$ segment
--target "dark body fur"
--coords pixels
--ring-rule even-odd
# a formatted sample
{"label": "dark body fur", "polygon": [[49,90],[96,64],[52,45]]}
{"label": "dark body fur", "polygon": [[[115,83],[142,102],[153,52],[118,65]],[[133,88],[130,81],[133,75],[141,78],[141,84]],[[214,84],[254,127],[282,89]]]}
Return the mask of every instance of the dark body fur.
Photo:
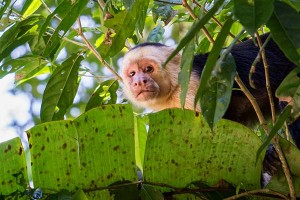
{"label": "dark body fur", "polygon": [[[251,66],[258,53],[259,49],[253,42],[252,40],[248,40],[239,44],[238,44],[233,47],[231,53],[233,55],[237,67],[237,71],[240,77],[257,101],[264,114],[267,114],[271,113],[270,109],[270,105],[266,89],[264,67],[262,61],[257,63],[255,72],[252,76],[256,89],[252,88],[249,84],[249,74]],[[270,40],[265,48],[267,60],[269,67],[270,80],[272,93],[274,94],[277,88],[286,76],[295,66],[294,64],[287,59],[273,40]],[[257,119],[256,114],[251,104],[242,91],[234,90],[232,94],[231,102],[224,118],[239,122],[246,125],[252,124],[253,120]],[[200,76],[205,64],[208,54],[196,55],[194,59],[193,70],[197,71]],[[260,37],[263,43],[268,35],[266,34]],[[277,110],[279,109],[278,100],[274,98]],[[238,88],[236,82],[233,87]]]}

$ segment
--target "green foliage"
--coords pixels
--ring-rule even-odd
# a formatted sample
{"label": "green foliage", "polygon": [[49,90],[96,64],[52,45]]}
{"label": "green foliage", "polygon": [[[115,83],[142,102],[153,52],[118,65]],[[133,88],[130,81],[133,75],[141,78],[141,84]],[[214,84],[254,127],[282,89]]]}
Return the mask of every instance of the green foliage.
{"label": "green foliage", "polygon": [[190,81],[190,76],[192,72],[192,68],[194,53],[194,49],[195,47],[194,42],[192,39],[183,51],[182,57],[180,65],[181,66],[181,70],[178,76],[180,87],[181,85],[181,93],[180,95],[181,107],[184,108],[185,102],[185,98],[187,94],[188,88]]}
{"label": "green foliage", "polygon": [[[185,199],[219,199],[234,195],[236,191],[242,192],[260,188],[260,175],[262,164],[263,149],[282,127],[288,117],[294,119],[300,115],[300,107],[299,66],[283,81],[276,94],[280,97],[292,97],[294,103],[283,112],[271,129],[270,135],[264,143],[250,130],[239,124],[221,120],[229,104],[235,70],[235,62],[229,52],[231,46],[244,37],[267,30],[271,32],[272,37],[289,59],[300,66],[300,4],[292,0],[260,0],[206,1],[188,2],[192,11],[182,5],[182,1],[176,0],[151,1],[147,0],[113,0],[109,1],[67,0],[48,1],[30,0],[23,1],[18,8],[16,1],[0,1],[0,79],[9,74],[15,74],[15,84],[22,90],[26,83],[34,86],[47,85],[42,95],[33,95],[41,98],[42,104],[39,119],[44,122],[27,131],[29,140],[32,168],[28,167],[35,189],[26,190],[28,183],[24,151],[18,139],[0,144],[0,161],[5,164],[0,167],[0,199],[6,198],[33,199],[33,194],[41,188],[46,199],[162,199],[166,198]],[[190,111],[169,110],[147,116],[135,116],[129,106],[119,105],[103,106],[107,104],[115,104],[120,98],[118,77],[110,78],[102,67],[109,66],[111,71],[118,72],[119,59],[130,46],[147,40],[153,42],[166,42],[175,41],[178,45],[169,60],[183,49],[179,79],[182,90],[180,100],[184,103],[190,76],[192,59],[195,53],[211,51],[201,78],[201,83],[195,102],[200,102],[203,117]],[[297,194],[299,197],[299,152],[292,144],[282,139],[281,143],[291,171]],[[288,187],[280,169],[268,187],[273,190],[288,195]],[[78,90],[79,84],[89,73],[100,82],[95,91],[95,80],[90,90]],[[75,106],[83,113],[73,120],[66,120]],[[205,26],[215,43],[210,43],[206,36],[200,32]],[[42,74],[50,75],[49,79],[35,79]],[[19,55],[14,54],[20,48],[26,49]],[[190,15],[191,11],[199,18],[195,21]],[[79,96],[79,102],[74,102],[75,95]],[[76,22],[80,17],[82,28]],[[85,38],[78,35],[81,29]],[[229,51],[221,51],[228,46]]]}
{"label": "green foliage", "polygon": [[[296,64],[300,66],[300,54],[299,56],[300,48],[300,37],[299,33],[300,21],[300,13],[295,10],[284,3],[279,1],[274,1],[274,11],[270,19],[267,24],[271,31],[273,37],[276,42],[281,48],[284,52],[287,57]],[[287,19],[293,19],[292,21]]]}
{"label": "green foliage", "polygon": [[259,28],[267,22],[271,16],[273,12],[273,4],[274,0],[254,0],[250,1],[246,0],[234,0],[234,14],[247,31],[247,32],[253,36],[257,30]]}
{"label": "green foliage", "polygon": [[[163,194],[186,191],[186,197],[192,194],[197,195],[201,194],[212,197],[216,195],[224,197],[233,194],[235,190],[233,186],[239,186],[241,190],[257,189],[260,185],[260,177],[263,155],[259,156],[258,163],[252,150],[258,149],[262,142],[251,130],[237,123],[222,119],[215,128],[215,132],[213,135],[210,128],[201,115],[197,115],[192,111],[181,111],[180,109],[168,110],[149,115],[149,132],[147,136],[147,143],[139,140],[146,136],[140,134],[141,128],[134,127],[132,111],[129,105],[108,105],[92,109],[73,120],[52,121],[38,125],[27,131],[30,149],[32,181],[37,190],[42,190],[43,196],[49,199],[62,199],[66,198],[85,199],[107,199],[113,196],[117,199],[135,199],[139,195],[144,199],[162,199]],[[5,167],[0,169],[0,175],[8,181],[0,189],[0,195],[18,195],[24,196],[27,182],[25,157],[19,138],[0,144],[0,159],[6,161]],[[296,182],[299,181],[299,153],[291,143],[284,141],[284,150]],[[139,141],[139,150],[145,152],[145,157],[143,166],[143,174],[136,175],[136,162],[139,155],[135,154],[137,138]],[[209,192],[208,188],[215,186],[220,180],[227,181],[226,191],[216,189]],[[286,182],[275,182],[271,189],[278,188]],[[142,175],[143,177],[142,187],[139,194],[138,185]],[[278,180],[284,176],[279,174]]]}
{"label": "green foliage", "polygon": [[43,100],[41,108],[41,120],[44,122],[63,119],[65,113],[67,109],[73,102],[73,100],[77,91],[78,85],[78,71],[80,63],[83,59],[82,53],[73,54],[73,55],[66,60],[59,66],[55,70],[50,78],[43,95]]}
{"label": "green foliage", "polygon": [[14,139],[0,144],[0,159],[3,164],[2,165],[0,169],[1,184],[0,195],[8,195],[13,193],[19,190],[20,191],[25,191],[26,188],[28,183],[28,178],[26,168],[25,154],[20,140],[18,139]]}
{"label": "green foliage", "polygon": [[119,85],[117,81],[115,80],[108,80],[103,82],[102,82],[92,95],[88,103],[87,103],[85,111],[87,111],[95,107],[107,104],[115,104],[117,100],[117,97],[116,92],[119,87]]}
{"label": "green foliage", "polygon": [[212,50],[207,59],[206,65],[203,71],[200,81],[200,86],[197,92],[195,99],[195,105],[200,101],[201,110],[203,114],[211,128],[219,121],[224,114],[229,104],[231,96],[231,91],[233,83],[233,79],[236,69],[234,60],[232,56],[224,52],[218,60],[223,45],[227,35],[233,22],[234,21],[229,18],[220,33],[215,42]]}

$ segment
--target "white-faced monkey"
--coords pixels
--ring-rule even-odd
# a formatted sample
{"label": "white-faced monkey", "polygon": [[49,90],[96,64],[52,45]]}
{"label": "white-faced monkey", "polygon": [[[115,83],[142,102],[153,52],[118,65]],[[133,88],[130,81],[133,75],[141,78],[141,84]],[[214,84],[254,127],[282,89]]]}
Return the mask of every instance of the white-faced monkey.
{"label": "white-faced monkey", "polygon": [[[174,49],[159,43],[144,43],[133,48],[124,56],[122,70],[122,75],[124,83],[124,92],[129,101],[137,106],[151,109],[157,111],[168,108],[181,107],[180,100],[180,86],[178,82],[178,75],[180,71],[180,55],[175,56],[167,65],[162,67],[166,60]],[[251,87],[248,80],[250,68],[260,49],[250,39],[243,42],[232,47],[231,53],[234,58],[239,76],[255,98],[264,114],[270,113],[270,104],[266,88],[264,68],[262,62],[257,63],[255,72],[252,77],[256,89]],[[274,97],[276,90],[287,74],[296,66],[286,58],[275,42],[271,39],[267,44],[265,48],[266,56],[269,69],[271,89]],[[256,114],[251,104],[243,92],[237,90],[233,90],[230,104],[225,114],[224,118],[239,122],[247,125],[256,119]],[[208,54],[196,55],[194,58],[192,71],[185,106],[186,109],[194,109],[194,100],[199,84],[199,79],[208,56]],[[300,148],[300,119],[297,119],[295,122],[289,125],[289,130],[294,140],[297,147]],[[286,106],[286,102],[280,102],[275,97],[275,102],[278,110]],[[268,33],[261,36],[262,43],[267,39]],[[233,88],[238,88],[237,84],[234,84]],[[195,109],[201,111],[199,105]]]}

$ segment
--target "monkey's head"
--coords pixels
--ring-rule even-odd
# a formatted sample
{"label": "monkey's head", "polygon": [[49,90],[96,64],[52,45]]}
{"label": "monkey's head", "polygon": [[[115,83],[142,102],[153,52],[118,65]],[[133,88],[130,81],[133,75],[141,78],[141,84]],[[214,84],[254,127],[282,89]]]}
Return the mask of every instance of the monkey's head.
{"label": "monkey's head", "polygon": [[175,56],[166,66],[162,66],[174,49],[158,43],[144,43],[132,49],[126,53],[123,59],[122,70],[122,76],[124,83],[123,89],[126,96],[133,104],[139,107],[149,108],[157,111],[165,108],[165,105],[172,96],[177,89],[178,91],[178,75],[179,71],[180,55]]}

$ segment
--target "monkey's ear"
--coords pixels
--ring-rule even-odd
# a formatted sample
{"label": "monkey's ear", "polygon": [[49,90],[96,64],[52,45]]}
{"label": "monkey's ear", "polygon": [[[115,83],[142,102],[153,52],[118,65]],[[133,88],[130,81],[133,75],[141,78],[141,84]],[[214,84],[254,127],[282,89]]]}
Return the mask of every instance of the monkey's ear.
{"label": "monkey's ear", "polygon": [[[182,54],[178,53],[168,62],[170,63],[178,65],[177,64],[179,65],[181,60],[181,55]],[[176,45],[168,47],[167,46],[168,58],[173,52],[174,50],[175,52],[176,46]],[[167,64],[166,62],[165,64]]]}

